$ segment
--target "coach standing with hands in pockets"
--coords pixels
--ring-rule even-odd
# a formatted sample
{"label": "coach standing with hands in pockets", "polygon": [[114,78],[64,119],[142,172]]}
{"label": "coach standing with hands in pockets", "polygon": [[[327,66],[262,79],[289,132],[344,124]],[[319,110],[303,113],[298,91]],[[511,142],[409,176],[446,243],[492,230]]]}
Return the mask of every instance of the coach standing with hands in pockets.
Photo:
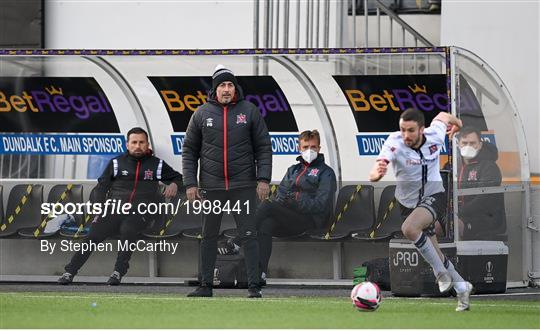
{"label": "coach standing with hands in pockets", "polygon": [[[272,157],[271,142],[267,127],[259,109],[255,105],[244,99],[243,93],[232,71],[218,64],[212,77],[212,88],[207,103],[200,106],[190,119],[182,149],[184,182],[188,199],[192,202],[197,199],[209,200],[213,203],[217,200],[222,207],[228,202],[231,208],[239,202],[240,212],[232,211],[245,252],[248,281],[248,298],[261,298],[260,283],[259,252],[254,214],[257,198],[264,201],[269,195],[269,183],[271,179]],[[187,296],[194,297],[212,297],[213,274],[217,252],[217,242],[223,212],[217,213],[203,214],[203,222],[201,246],[201,285]],[[200,175],[197,180],[199,162],[200,160]]]}

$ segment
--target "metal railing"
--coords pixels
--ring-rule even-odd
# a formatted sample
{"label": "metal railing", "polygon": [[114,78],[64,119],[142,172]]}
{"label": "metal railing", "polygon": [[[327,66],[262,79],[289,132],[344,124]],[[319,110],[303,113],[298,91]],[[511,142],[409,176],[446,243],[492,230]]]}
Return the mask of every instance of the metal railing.
{"label": "metal railing", "polygon": [[[288,0],[254,0],[253,41],[253,48],[314,48],[345,47],[373,47],[418,46],[419,43],[432,48],[434,45],[402,19],[391,9],[379,0],[372,0],[376,8],[377,30],[377,44],[369,44],[370,33],[369,28],[369,16],[368,0],[363,1],[364,39],[360,45],[357,39],[357,6],[357,0],[345,1],[317,0],[292,1]],[[397,46],[394,42],[399,40],[394,36],[394,23],[401,27],[401,44]],[[383,45],[381,37],[382,33],[387,33],[390,41],[388,45]],[[383,26],[381,18],[382,14],[388,16],[388,26]],[[406,45],[407,32],[414,41],[414,45]],[[351,9],[352,19],[352,26],[348,25],[349,9]],[[351,36],[352,42],[345,42],[346,36]],[[335,38],[331,40],[331,33],[335,29]],[[331,19],[331,12],[336,14]]]}
{"label": "metal railing", "polygon": [[[395,13],[390,9],[383,4],[380,0],[375,0],[376,8],[376,12],[378,31],[378,46],[381,47],[381,24],[380,15],[381,11],[388,15],[390,21],[389,23],[390,47],[394,46],[393,43],[393,21],[400,25],[402,30],[402,45],[405,46],[405,41],[406,31],[412,35],[414,39],[414,46],[418,48],[418,41],[419,41],[426,46],[431,47],[436,46],[433,44],[403,20]],[[368,43],[368,17],[367,0],[364,0],[365,31],[365,36],[366,46]]]}

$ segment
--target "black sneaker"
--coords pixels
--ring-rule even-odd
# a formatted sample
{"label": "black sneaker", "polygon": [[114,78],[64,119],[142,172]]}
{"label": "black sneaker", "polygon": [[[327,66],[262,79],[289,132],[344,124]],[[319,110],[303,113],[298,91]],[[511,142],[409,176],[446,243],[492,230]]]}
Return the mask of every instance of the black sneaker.
{"label": "black sneaker", "polygon": [[73,281],[74,276],[70,273],[66,272],[57,280],[58,284],[63,285],[67,285],[72,283]]}
{"label": "black sneaker", "polygon": [[253,287],[248,289],[248,298],[262,298],[261,288]]}
{"label": "black sneaker", "polygon": [[213,291],[211,287],[207,286],[199,286],[197,289],[187,295],[187,297],[212,297],[213,295]]}
{"label": "black sneaker", "polygon": [[119,272],[115,271],[111,274],[111,275],[107,282],[108,285],[115,286],[119,285],[121,283],[121,279],[122,277]]}
{"label": "black sneaker", "polygon": [[218,247],[218,254],[223,255],[234,255],[239,254],[240,248],[239,246],[234,243],[232,239],[228,239],[224,244],[223,246]]}

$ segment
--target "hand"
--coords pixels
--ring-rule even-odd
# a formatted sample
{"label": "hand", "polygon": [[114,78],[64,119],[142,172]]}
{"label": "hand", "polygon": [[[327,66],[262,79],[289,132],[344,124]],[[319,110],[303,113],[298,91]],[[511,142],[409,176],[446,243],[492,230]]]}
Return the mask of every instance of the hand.
{"label": "hand", "polygon": [[386,175],[388,167],[388,163],[386,160],[380,159],[382,160],[377,160],[376,163],[377,164],[376,169],[377,175],[381,178]]}
{"label": "hand", "polygon": [[189,201],[192,202],[195,200],[201,200],[202,198],[199,193],[199,191],[198,187],[191,187],[186,190],[186,196]]}
{"label": "hand", "polygon": [[460,129],[460,127],[456,125],[450,125],[451,126],[447,129],[447,133],[449,136],[450,141]]}
{"label": "hand", "polygon": [[447,127],[447,134],[449,135],[449,139],[452,139],[455,135],[461,128],[463,125],[461,120],[459,119],[455,119],[455,123],[453,124],[449,124]]}
{"label": "hand", "polygon": [[164,197],[169,199],[174,197],[175,196],[176,196],[178,189],[178,187],[176,183],[172,183],[168,185],[167,184],[166,188],[163,193]]}
{"label": "hand", "polygon": [[262,201],[268,199],[270,190],[270,187],[268,183],[261,181],[259,181],[257,185],[257,190],[256,188],[258,198]]}

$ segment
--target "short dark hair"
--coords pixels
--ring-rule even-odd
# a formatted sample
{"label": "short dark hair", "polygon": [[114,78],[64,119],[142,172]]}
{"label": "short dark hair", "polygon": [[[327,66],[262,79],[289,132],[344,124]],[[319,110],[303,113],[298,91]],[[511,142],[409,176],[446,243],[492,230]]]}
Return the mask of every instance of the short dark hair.
{"label": "short dark hair", "polygon": [[462,139],[460,138],[463,137],[473,133],[477,135],[478,139],[481,140],[481,134],[480,130],[475,127],[471,126],[464,126],[464,127],[460,129],[458,139]]}
{"label": "short dark hair", "polygon": [[302,140],[306,140],[317,139],[319,146],[320,144],[320,135],[317,129],[314,130],[306,130],[300,133],[299,137],[299,141]]}
{"label": "short dark hair", "polygon": [[143,134],[145,135],[147,140],[148,140],[148,134],[143,128],[139,127],[135,127],[131,129],[127,132],[126,138],[128,142],[131,134]]}
{"label": "short dark hair", "polygon": [[424,127],[425,125],[425,119],[424,115],[420,110],[410,108],[406,110],[401,114],[400,119],[404,121],[413,121],[417,123],[419,127]]}

